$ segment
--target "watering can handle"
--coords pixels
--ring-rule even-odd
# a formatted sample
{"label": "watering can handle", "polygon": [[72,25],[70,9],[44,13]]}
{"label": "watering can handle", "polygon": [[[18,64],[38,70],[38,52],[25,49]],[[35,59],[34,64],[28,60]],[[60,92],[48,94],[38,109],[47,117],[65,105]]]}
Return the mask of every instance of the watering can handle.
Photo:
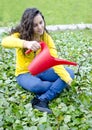
{"label": "watering can handle", "polygon": [[[45,45],[45,43],[44,42],[40,42],[41,48],[42,49]],[[28,54],[33,51],[30,49],[26,51],[25,54]]]}
{"label": "watering can handle", "polygon": [[28,50],[26,50],[25,54],[28,54],[33,51],[30,49]]}

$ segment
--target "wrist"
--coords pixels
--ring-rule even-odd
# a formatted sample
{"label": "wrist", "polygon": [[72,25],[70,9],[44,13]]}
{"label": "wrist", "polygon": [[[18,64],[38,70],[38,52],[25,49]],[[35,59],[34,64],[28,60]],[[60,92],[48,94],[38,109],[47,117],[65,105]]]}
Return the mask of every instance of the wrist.
{"label": "wrist", "polygon": [[73,79],[69,80],[67,84],[70,86],[73,80],[71,80]]}
{"label": "wrist", "polygon": [[26,44],[27,46],[27,41],[24,40],[23,43],[23,48],[27,48],[27,47]]}

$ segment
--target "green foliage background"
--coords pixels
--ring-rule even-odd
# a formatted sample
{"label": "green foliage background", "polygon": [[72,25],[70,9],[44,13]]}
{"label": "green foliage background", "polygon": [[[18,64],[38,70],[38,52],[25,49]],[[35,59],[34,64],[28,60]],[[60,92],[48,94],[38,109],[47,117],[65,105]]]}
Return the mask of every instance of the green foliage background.
{"label": "green foliage background", "polygon": [[[53,114],[49,115],[46,113],[42,113],[36,110],[33,110],[30,101],[34,95],[31,93],[24,90],[19,86],[17,85],[14,73],[15,73],[15,49],[6,49],[0,46],[0,130],[57,130],[92,130],[92,73],[92,30],[80,30],[72,31],[66,30],[68,31],[56,32],[50,32],[55,42],[58,52],[59,56],[72,61],[76,61],[79,65],[78,67],[74,67],[70,66],[75,72],[75,79],[73,82],[69,91],[65,90],[54,100],[50,103],[50,107],[53,111]],[[11,26],[15,24],[19,21],[22,14],[26,7],[36,7],[40,9],[43,13],[46,19],[47,25],[54,24],[69,24],[82,23],[80,22],[87,23],[92,23],[92,0],[52,0],[54,1],[46,0],[41,0],[37,1],[31,0],[0,0],[0,26]],[[0,41],[7,34],[3,33],[0,37]]]}
{"label": "green foliage background", "polygon": [[19,21],[22,14],[25,9],[29,7],[36,7],[42,11],[45,17],[46,21],[48,25],[53,24],[67,24],[82,23],[92,23],[92,0],[35,0],[20,0],[22,1],[16,0],[0,0],[0,26],[4,26],[11,25],[13,23],[17,23]]}
{"label": "green foliage background", "polygon": [[[84,30],[80,31],[75,31],[55,32],[51,32],[51,34],[56,44],[58,50],[59,56],[68,59],[72,61],[76,61],[79,65],[78,67],[69,66],[75,71],[75,79],[72,84],[71,89],[68,91],[66,90],[62,93],[54,100],[50,103],[50,107],[53,111],[53,114],[49,115],[46,114],[48,113],[42,113],[36,110],[33,110],[30,101],[33,97],[34,95],[31,93],[24,90],[19,86],[17,85],[16,80],[14,75],[15,67],[15,50],[13,49],[5,49],[0,46],[0,100],[0,130],[54,130],[92,130],[92,76],[92,30]],[[5,34],[4,33],[1,37],[2,40],[2,38]]]}

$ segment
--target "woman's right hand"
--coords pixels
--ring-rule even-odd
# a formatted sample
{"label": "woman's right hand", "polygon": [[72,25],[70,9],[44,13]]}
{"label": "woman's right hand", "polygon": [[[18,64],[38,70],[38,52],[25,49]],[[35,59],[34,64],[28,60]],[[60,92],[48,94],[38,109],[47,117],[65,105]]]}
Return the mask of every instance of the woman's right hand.
{"label": "woman's right hand", "polygon": [[23,46],[23,48],[27,48],[29,50],[36,51],[42,47],[40,46],[39,42],[35,41],[24,41]]}

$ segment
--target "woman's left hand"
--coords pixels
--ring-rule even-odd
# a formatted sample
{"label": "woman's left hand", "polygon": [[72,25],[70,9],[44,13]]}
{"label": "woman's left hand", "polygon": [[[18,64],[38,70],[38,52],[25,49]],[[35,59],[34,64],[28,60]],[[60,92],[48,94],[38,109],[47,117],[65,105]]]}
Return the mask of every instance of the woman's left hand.
{"label": "woman's left hand", "polygon": [[68,85],[70,86],[72,82],[72,79],[68,81]]}

